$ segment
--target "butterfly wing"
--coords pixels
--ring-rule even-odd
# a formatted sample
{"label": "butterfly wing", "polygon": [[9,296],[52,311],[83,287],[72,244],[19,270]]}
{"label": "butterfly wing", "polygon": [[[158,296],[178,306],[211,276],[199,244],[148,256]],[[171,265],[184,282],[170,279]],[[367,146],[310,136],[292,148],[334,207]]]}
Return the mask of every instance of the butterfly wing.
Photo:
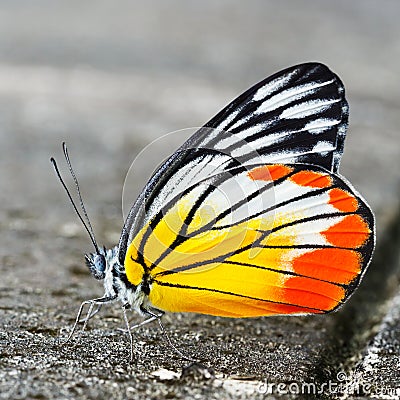
{"label": "butterfly wing", "polygon": [[268,165],[262,164],[246,168],[241,166],[217,174],[191,186],[165,204],[135,237],[128,250],[125,267],[129,281],[137,285],[145,275],[151,286],[149,298],[154,306],[169,311],[195,312],[230,317],[243,317],[280,314],[326,313],[334,310],[344,303],[356,287],[370,260],[374,246],[374,218],[369,208],[357,192],[342,178],[318,166],[297,164],[287,165]]}
{"label": "butterfly wing", "polygon": [[321,166],[333,172],[337,172],[342,153],[348,118],[348,107],[344,94],[344,88],[339,78],[324,65],[316,63],[306,63],[286,69],[262,81],[248,90],[232,102],[200,129],[155,172],[131,209],[123,228],[119,244],[119,262],[124,265],[128,246],[148,221],[152,219],[159,208],[187,187],[201,181],[211,174],[231,169],[235,165],[250,165],[254,163],[308,163]]}

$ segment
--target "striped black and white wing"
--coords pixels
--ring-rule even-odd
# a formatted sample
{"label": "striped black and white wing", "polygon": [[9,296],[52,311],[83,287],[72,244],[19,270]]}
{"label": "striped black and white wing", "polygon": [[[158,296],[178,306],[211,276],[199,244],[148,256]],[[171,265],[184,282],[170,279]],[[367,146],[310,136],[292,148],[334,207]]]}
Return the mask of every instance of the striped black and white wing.
{"label": "striped black and white wing", "polygon": [[124,225],[119,244],[119,260],[123,265],[127,248],[139,230],[172,198],[183,192],[188,187],[202,181],[210,176],[240,165],[286,163],[305,163],[322,167],[334,173],[338,172],[347,127],[348,113],[348,105],[344,95],[344,87],[339,78],[324,65],[317,63],[306,63],[286,69],[258,83],[229,104],[190,138],[164,163],[155,172],[131,209]]}
{"label": "striped black and white wing", "polygon": [[299,162],[321,166],[332,172],[338,172],[339,165],[343,150],[348,120],[348,104],[345,98],[344,86],[338,77],[324,65],[316,63],[307,63],[286,69],[260,82],[248,90],[223,109],[185,144],[194,147],[204,147],[218,150],[241,160],[254,162],[254,156],[248,152],[255,149],[261,157],[257,160],[267,163],[295,163]]}

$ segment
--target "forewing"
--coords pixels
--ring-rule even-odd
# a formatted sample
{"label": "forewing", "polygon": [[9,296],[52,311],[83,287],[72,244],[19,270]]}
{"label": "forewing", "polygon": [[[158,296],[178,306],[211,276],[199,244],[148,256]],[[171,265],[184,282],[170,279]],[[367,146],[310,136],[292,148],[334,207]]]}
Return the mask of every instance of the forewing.
{"label": "forewing", "polygon": [[164,163],[158,168],[133,206],[125,222],[119,244],[119,260],[123,265],[128,246],[136,235],[164,204],[188,187],[202,181],[212,174],[229,170],[238,165],[250,165],[256,163],[291,163],[300,162],[321,166],[334,172],[338,171],[347,126],[348,106],[344,96],[344,89],[340,79],[325,66],[317,63],[307,63],[286,69],[262,81],[248,90],[228,105],[185,143]]}
{"label": "forewing", "polygon": [[[320,166],[337,173],[343,150],[348,120],[348,104],[345,98],[344,86],[339,78],[324,65],[317,63],[305,63],[279,72],[253,86],[227,106],[205,125],[207,129],[198,131],[187,143],[192,146],[213,148],[244,162],[283,163],[307,163]],[[251,154],[251,148],[261,155],[261,159],[254,160],[254,154]]]}
{"label": "forewing", "polygon": [[150,298],[153,305],[167,311],[196,312],[222,316],[243,317],[278,314],[324,313],[332,311],[345,302],[358,284],[370,260],[374,246],[374,217],[364,201],[346,181],[320,167],[311,165],[279,165],[255,165],[249,169],[238,167],[219,174],[187,189],[169,202],[140,231],[129,246],[125,264],[128,279],[134,284],[139,284],[143,276],[147,276],[151,285]]}

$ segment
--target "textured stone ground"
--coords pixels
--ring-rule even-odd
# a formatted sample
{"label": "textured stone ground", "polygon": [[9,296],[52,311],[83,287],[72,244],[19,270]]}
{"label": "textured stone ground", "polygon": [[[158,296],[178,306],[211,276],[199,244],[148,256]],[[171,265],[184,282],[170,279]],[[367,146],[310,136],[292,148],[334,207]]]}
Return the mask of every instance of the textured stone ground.
{"label": "textured stone ground", "polygon": [[[0,4],[0,351],[0,399],[198,398],[202,399],[303,397],[279,394],[277,383],[285,384],[284,390],[298,391],[305,382],[323,390],[317,397],[334,398],[335,383],[348,384],[338,388],[343,398],[398,398],[400,394],[400,259],[399,255],[400,123],[400,27],[398,23],[400,4],[396,1],[251,1],[192,1],[148,2],[74,1],[53,2],[46,0],[28,3],[5,1]],[[141,328],[135,337],[142,354],[133,364],[129,364],[127,338],[117,331],[123,321],[119,307],[109,307],[69,344],[63,344],[82,300],[102,295],[102,288],[89,276],[83,261],[83,253],[91,250],[90,243],[72,211],[48,161],[51,154],[60,157],[60,142],[67,140],[99,242],[109,246],[117,242],[122,224],[121,195],[125,175],[134,157],[152,140],[177,129],[201,125],[237,94],[276,70],[305,61],[320,61],[329,65],[344,80],[351,109],[350,128],[341,170],[365,196],[377,214],[378,244],[375,258],[359,290],[339,313],[327,316],[234,320],[194,315],[166,315],[165,323],[173,341],[184,351],[201,359],[204,366],[190,366],[170,351],[155,324]],[[162,160],[156,151],[148,164],[154,167]],[[138,178],[129,189],[135,194],[142,183]],[[275,394],[265,394],[269,385]]]}

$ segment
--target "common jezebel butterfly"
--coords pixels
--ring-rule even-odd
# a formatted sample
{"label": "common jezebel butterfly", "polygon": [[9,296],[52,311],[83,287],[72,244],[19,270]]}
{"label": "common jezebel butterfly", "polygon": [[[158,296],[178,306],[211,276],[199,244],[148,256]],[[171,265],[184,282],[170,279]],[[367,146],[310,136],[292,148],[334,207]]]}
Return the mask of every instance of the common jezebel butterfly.
{"label": "common jezebel butterfly", "polygon": [[[311,314],[332,312],[343,305],[358,285],[371,259],[375,243],[375,225],[373,213],[367,203],[339,172],[348,120],[348,108],[343,85],[339,78],[324,65],[317,63],[306,63],[283,70],[253,86],[228,105],[191,137],[157,169],[133,205],[125,222],[118,245],[108,250],[98,247],[80,195],[78,184],[65,147],[64,153],[76,185],[87,225],[71,200],[95,247],[95,252],[85,256],[88,267],[96,279],[104,280],[105,296],[82,303],[71,336],[75,329],[85,304],[90,304],[85,323],[96,313],[93,306],[117,301],[121,302],[131,342],[131,355],[133,342],[125,310],[132,309],[151,320],[160,319],[164,312],[193,312],[228,317],[249,317],[286,314]],[[51,159],[65,188],[56,163]]]}

